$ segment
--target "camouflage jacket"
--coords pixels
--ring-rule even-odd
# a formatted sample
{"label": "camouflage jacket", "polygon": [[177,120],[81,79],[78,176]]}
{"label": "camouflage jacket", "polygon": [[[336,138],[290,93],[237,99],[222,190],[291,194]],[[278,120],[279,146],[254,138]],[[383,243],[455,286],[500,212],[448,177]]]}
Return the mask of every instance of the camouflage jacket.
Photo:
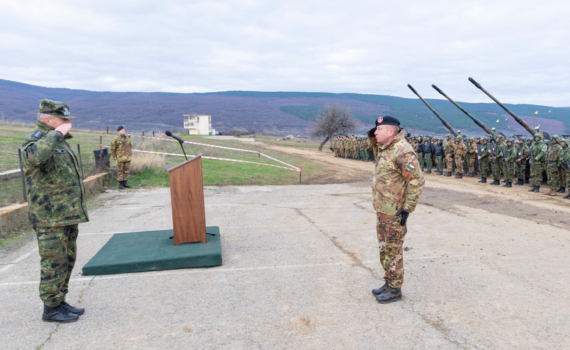
{"label": "camouflage jacket", "polygon": [[470,142],[469,145],[468,153],[471,154],[476,154],[477,152],[477,146],[476,142],[472,141],[474,142]]}
{"label": "camouflage jacket", "polygon": [[111,146],[111,154],[117,162],[127,162],[131,161],[132,151],[131,139],[124,136],[119,135],[112,141]]}
{"label": "camouflage jacket", "polygon": [[493,150],[495,157],[496,160],[502,160],[503,156],[502,147],[506,146],[501,142],[497,142],[492,146],[493,148]]}
{"label": "camouflage jacket", "polygon": [[565,171],[570,173],[570,147],[568,146],[567,146],[562,149],[559,162],[559,166],[563,168]]}
{"label": "camouflage jacket", "polygon": [[549,163],[556,163],[558,162],[561,151],[561,146],[557,143],[553,143],[548,149],[546,155],[546,162]]}
{"label": "camouflage jacket", "polygon": [[490,157],[490,152],[489,154],[490,147],[488,143],[486,144],[481,144],[480,149],[480,153],[477,155],[481,157],[481,159],[482,159]]}
{"label": "camouflage jacket", "polygon": [[372,182],[373,198],[373,205],[376,212],[388,215],[395,215],[401,209],[410,212],[414,211],[425,182],[424,177],[421,171],[417,155],[412,147],[404,138],[404,131],[402,131],[387,145],[381,145]]}
{"label": "camouflage jacket", "polygon": [[509,146],[505,146],[505,150],[506,154],[504,156],[504,160],[507,162],[514,162],[516,159],[516,150],[514,145]]}
{"label": "camouflage jacket", "polygon": [[446,144],[444,146],[445,153],[446,155],[449,154],[453,155],[455,151],[455,143],[449,140],[448,140]]}
{"label": "camouflage jacket", "polygon": [[521,163],[523,161],[526,161],[530,156],[530,151],[529,147],[525,144],[521,145],[523,146],[518,147],[517,154],[517,159],[521,159]]}
{"label": "camouflage jacket", "polygon": [[536,162],[544,162],[545,160],[546,153],[547,147],[542,141],[537,141],[539,142],[534,142],[532,148],[535,163]]}
{"label": "camouflage jacket", "polygon": [[467,153],[467,148],[464,142],[456,142],[455,145],[455,155],[460,157],[464,157]]}
{"label": "camouflage jacket", "polygon": [[85,191],[78,159],[67,140],[72,137],[69,133],[64,136],[52,127],[38,121],[35,130],[29,133],[22,142],[23,156],[23,162],[28,190],[28,203],[29,219],[34,229],[39,228],[74,225],[83,222],[89,221],[86,206]]}

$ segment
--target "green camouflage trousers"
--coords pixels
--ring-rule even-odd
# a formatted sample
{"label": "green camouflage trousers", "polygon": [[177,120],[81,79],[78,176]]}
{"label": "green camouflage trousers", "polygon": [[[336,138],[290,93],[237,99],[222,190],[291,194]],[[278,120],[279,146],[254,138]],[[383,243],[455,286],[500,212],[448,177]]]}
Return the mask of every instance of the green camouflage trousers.
{"label": "green camouflage trousers", "polygon": [[557,190],[559,188],[560,180],[560,173],[556,163],[549,163],[551,164],[546,164],[546,168],[549,188]]}
{"label": "green camouflage trousers", "polygon": [[502,166],[504,177],[506,182],[511,182],[513,181],[514,163],[505,161],[502,162]]}
{"label": "green camouflage trousers", "polygon": [[68,292],[68,284],[76,259],[77,250],[76,243],[78,232],[78,224],[69,226],[45,228],[37,228],[36,232],[41,262],[41,279],[39,287],[40,298],[44,301],[45,305],[52,307],[58,306],[61,302],[65,301],[65,296]]}
{"label": "green camouflage trousers", "polygon": [[400,226],[401,217],[397,216],[392,216],[380,213],[377,213],[377,236],[379,244],[379,249],[380,261],[385,273],[384,278],[387,284],[392,288],[401,288],[404,278],[403,247],[404,239],[407,232],[407,226]]}
{"label": "green camouflage trousers", "polygon": [[535,161],[534,163],[534,167],[533,169],[531,165],[532,178],[532,182],[533,186],[540,186],[542,181],[543,175],[542,177],[543,169],[543,164]]}
{"label": "green camouflage trousers", "polygon": [[128,177],[130,162],[131,161],[127,162],[121,162],[117,163],[118,169],[118,181],[126,181]]}
{"label": "green camouflage trousers", "polygon": [[524,180],[526,175],[525,176],[526,170],[526,161],[524,160],[519,161],[521,162],[515,162],[516,166],[516,175],[518,179]]}
{"label": "green camouflage trousers", "polygon": [[485,158],[480,159],[479,165],[480,163],[480,169],[481,177],[483,178],[487,178],[489,170],[489,165],[490,161],[489,157],[485,157]]}
{"label": "green camouflage trousers", "polygon": [[496,159],[494,163],[492,163],[492,169],[493,179],[497,181],[500,181],[501,177],[502,161],[502,159]]}

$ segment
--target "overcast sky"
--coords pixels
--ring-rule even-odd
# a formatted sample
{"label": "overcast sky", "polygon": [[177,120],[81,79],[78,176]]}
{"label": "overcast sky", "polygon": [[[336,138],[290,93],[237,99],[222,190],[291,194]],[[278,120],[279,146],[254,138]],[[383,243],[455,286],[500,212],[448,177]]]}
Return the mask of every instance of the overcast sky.
{"label": "overcast sky", "polygon": [[402,1],[266,1],[106,1],[54,1],[0,0],[0,78],[43,86],[105,91],[207,92],[233,90],[335,92],[382,94],[415,98],[405,85],[409,83],[426,98],[442,98],[430,85],[434,83],[455,100],[492,102],[466,79],[471,76],[502,102],[570,106],[570,1],[462,1],[420,0]]}

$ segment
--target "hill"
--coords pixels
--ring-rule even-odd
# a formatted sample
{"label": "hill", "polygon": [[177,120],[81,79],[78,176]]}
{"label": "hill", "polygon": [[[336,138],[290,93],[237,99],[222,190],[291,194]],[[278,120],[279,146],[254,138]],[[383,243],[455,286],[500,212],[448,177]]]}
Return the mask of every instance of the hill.
{"label": "hill", "polygon": [[[183,114],[211,114],[213,127],[222,131],[234,129],[250,129],[278,135],[291,134],[304,134],[322,106],[336,102],[350,108],[354,115],[363,122],[358,132],[367,130],[379,115],[392,115],[398,117],[409,131],[444,133],[448,132],[419,99],[367,94],[341,93],[269,92],[234,91],[207,93],[155,93],[133,92],[102,92],[57,88],[47,88],[0,79],[0,107],[6,121],[31,122],[35,120],[39,99],[46,98],[63,101],[70,105],[72,113],[80,117],[76,122],[78,127],[97,129],[109,126],[113,128],[121,124],[131,131],[170,130],[182,131]],[[508,108],[532,126],[541,125],[541,129],[552,134],[570,133],[570,108],[556,108],[545,106],[526,104],[515,105],[507,104]],[[526,134],[525,130],[521,127],[495,103],[458,103],[490,128],[494,126],[510,135],[514,133]],[[428,103],[456,129],[462,130],[464,134],[483,134],[483,131],[448,101],[428,99]]]}

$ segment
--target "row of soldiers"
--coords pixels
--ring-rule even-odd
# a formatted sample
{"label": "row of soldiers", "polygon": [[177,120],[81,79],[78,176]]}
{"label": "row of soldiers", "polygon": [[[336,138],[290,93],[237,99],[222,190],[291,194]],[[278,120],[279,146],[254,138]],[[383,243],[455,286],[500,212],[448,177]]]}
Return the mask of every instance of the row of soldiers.
{"label": "row of soldiers", "polygon": [[[426,172],[431,173],[431,162],[434,157],[439,165],[437,174],[451,177],[454,170],[457,178],[462,178],[464,172],[468,172],[468,176],[473,177],[479,173],[481,177],[480,183],[487,183],[487,177],[492,175],[493,179],[492,185],[499,185],[504,177],[504,187],[512,187],[514,178],[518,181],[514,185],[525,185],[532,177],[531,192],[539,192],[540,184],[547,184],[550,190],[547,194],[554,197],[559,193],[565,193],[567,186],[570,192],[570,155],[569,140],[561,138],[557,135],[553,135],[551,140],[544,140],[543,133],[537,132],[534,138],[506,139],[504,135],[498,134],[494,137],[476,138],[472,137],[467,141],[463,141],[462,135],[458,135],[454,141],[448,133],[444,142],[436,137],[433,142],[429,136],[425,138],[420,137],[411,141],[417,152],[421,162],[425,161]],[[570,193],[564,198],[570,199]],[[445,165],[446,173],[442,172]]]}
{"label": "row of soldiers", "polygon": [[364,137],[355,137],[353,134],[351,137],[343,136],[334,137],[331,148],[337,158],[339,157],[364,161],[374,161],[376,158],[378,153],[378,149],[374,138]]}
{"label": "row of soldiers", "polygon": [[[529,184],[532,177],[532,183],[529,191],[539,192],[541,185],[546,184],[550,187],[548,195],[555,196],[559,193],[565,193],[568,187],[569,193],[564,198],[570,199],[570,156],[569,140],[561,138],[557,135],[553,135],[551,140],[545,140],[542,132],[537,132],[534,138],[525,139],[521,137],[516,140],[497,133],[492,137],[475,138],[471,137],[466,141],[462,135],[458,135],[453,141],[451,134],[446,135],[445,139],[427,136],[414,138],[409,133],[406,138],[416,151],[422,168],[427,173],[431,173],[434,168],[436,174],[451,177],[454,172],[457,178],[462,178],[464,173],[469,177],[481,176],[480,183],[486,183],[489,176],[493,178],[491,185],[500,185],[503,177],[504,187],[512,187],[515,178],[517,182],[513,185],[520,185]],[[332,144],[334,156],[365,161],[374,161],[379,153],[374,134],[367,137],[343,136],[335,137]]]}

